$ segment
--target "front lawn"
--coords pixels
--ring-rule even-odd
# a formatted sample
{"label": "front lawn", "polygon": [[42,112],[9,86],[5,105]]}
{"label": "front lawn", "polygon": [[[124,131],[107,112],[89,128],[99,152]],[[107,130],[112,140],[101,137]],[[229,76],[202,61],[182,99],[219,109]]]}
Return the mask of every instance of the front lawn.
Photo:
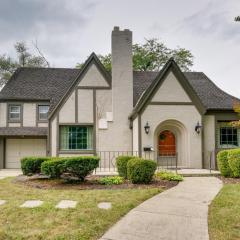
{"label": "front lawn", "polygon": [[235,240],[240,239],[240,184],[225,184],[222,189],[218,195],[211,204],[209,210],[209,232],[211,240]]}
{"label": "front lawn", "polygon": [[[0,199],[7,200],[6,204],[0,206],[0,239],[22,239],[39,239],[59,239],[57,240],[79,239],[83,240],[90,239],[97,239],[112,225],[130,210],[145,200],[162,191],[160,188],[129,189],[109,190],[78,190],[74,189],[68,190],[62,189],[58,190],[54,189],[38,189],[18,184],[12,183],[12,178],[0,180]],[[76,209],[56,209],[55,206],[61,200],[73,200],[78,201]],[[33,200],[36,199],[44,201],[44,203],[41,207],[32,209],[20,208],[19,206],[27,200]],[[97,204],[100,202],[111,202],[113,207],[109,210],[98,209]]]}

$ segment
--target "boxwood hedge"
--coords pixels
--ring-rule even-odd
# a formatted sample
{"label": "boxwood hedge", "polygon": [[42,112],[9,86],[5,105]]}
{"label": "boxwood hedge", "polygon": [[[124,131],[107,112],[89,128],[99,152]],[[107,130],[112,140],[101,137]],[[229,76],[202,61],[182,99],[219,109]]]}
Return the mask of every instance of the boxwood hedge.
{"label": "boxwood hedge", "polygon": [[127,164],[127,175],[129,180],[133,182],[131,183],[150,183],[156,170],[157,166],[156,162],[155,162],[151,160],[147,160],[139,158],[133,158],[135,159],[130,159]]}
{"label": "boxwood hedge", "polygon": [[21,160],[21,168],[24,175],[30,175],[38,173],[40,173],[41,169],[41,164],[46,161],[50,160],[50,157],[26,157],[22,159]]}

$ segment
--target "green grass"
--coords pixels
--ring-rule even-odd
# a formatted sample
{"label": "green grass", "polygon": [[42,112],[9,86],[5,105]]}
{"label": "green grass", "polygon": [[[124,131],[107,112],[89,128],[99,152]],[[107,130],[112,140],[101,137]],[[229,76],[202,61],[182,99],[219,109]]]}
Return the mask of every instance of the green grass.
{"label": "green grass", "polygon": [[218,195],[211,204],[209,210],[209,232],[211,240],[235,240],[240,239],[240,184],[225,184],[222,189]]}
{"label": "green grass", "polygon": [[[78,239],[82,240],[91,239],[97,239],[112,225],[123,216],[131,209],[138,205],[145,200],[162,191],[156,188],[142,189],[110,190],[48,190],[36,189],[12,183],[12,178],[8,178],[0,181],[0,199],[8,200],[5,205],[0,206],[0,239],[9,240],[24,240],[22,239],[41,240],[54,239],[59,240]],[[77,209],[56,209],[55,206],[60,200],[69,200],[78,200]],[[45,202],[41,207],[33,209],[20,208],[19,206],[27,200],[33,200],[38,199]],[[97,208],[97,204],[103,201],[107,201],[111,202],[113,206],[111,210],[103,210]]]}

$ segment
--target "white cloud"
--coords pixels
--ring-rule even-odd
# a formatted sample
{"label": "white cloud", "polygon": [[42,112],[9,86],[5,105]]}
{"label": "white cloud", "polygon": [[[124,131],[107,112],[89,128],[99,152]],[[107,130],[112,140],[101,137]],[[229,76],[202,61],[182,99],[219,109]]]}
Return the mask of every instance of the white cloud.
{"label": "white cloud", "polygon": [[239,0],[203,0],[198,2],[190,0],[171,0],[167,1],[163,0],[120,0],[60,0],[56,1],[42,0],[17,0],[7,1],[0,1],[0,54],[5,53],[13,54],[13,42],[25,40],[30,44],[32,40],[37,39],[40,47],[54,67],[74,67],[77,62],[82,62],[92,51],[103,54],[111,51],[111,31],[114,25],[118,25],[122,28],[132,29],[134,42],[141,42],[146,38],[154,37],[163,40],[170,47],[180,46],[191,50],[195,57],[194,70],[205,72],[212,80],[225,90],[236,96],[240,96],[239,64],[238,59],[240,51],[240,23],[234,21],[234,17],[240,14],[240,7]]}

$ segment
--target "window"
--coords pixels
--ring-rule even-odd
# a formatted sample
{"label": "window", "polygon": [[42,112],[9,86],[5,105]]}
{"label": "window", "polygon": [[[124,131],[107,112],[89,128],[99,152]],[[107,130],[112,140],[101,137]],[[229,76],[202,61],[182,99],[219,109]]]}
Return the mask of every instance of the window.
{"label": "window", "polygon": [[9,105],[9,120],[12,121],[20,121],[21,119],[21,105]]}
{"label": "window", "polygon": [[238,146],[238,132],[236,128],[232,127],[221,127],[220,130],[220,145],[231,145]]}
{"label": "window", "polygon": [[48,105],[39,105],[38,108],[38,120],[43,121],[47,120],[48,119],[48,115],[49,107]]}
{"label": "window", "polygon": [[91,126],[60,126],[60,149],[63,150],[92,150],[93,148],[93,127]]}

